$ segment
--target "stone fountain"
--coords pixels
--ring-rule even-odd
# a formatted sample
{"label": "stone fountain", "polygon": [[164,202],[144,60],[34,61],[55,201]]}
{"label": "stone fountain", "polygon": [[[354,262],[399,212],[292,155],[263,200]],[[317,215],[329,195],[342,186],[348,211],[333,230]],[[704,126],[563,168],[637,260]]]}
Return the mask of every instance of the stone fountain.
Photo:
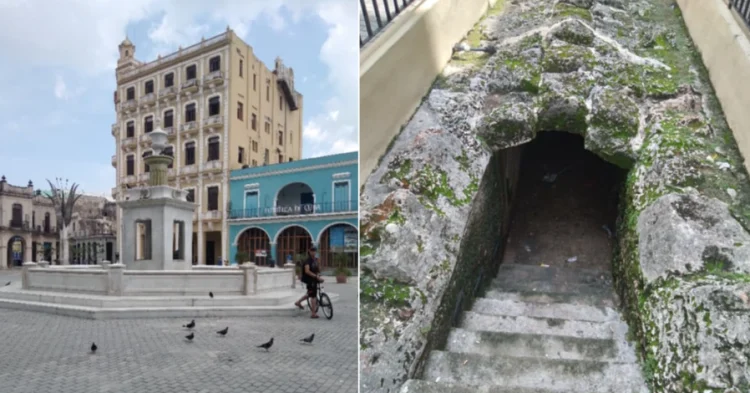
{"label": "stone fountain", "polygon": [[[123,200],[118,202],[123,211],[121,219],[122,263],[111,264],[106,260],[100,265],[74,265],[50,266],[48,262],[24,262],[21,282],[0,288],[0,307],[45,312],[92,319],[166,317],[180,317],[294,315],[301,312],[293,306],[293,302],[302,295],[303,289],[297,286],[293,266],[282,269],[258,267],[251,263],[232,266],[193,266],[191,253],[192,225],[196,205],[186,200],[187,193],[167,185],[168,167],[174,158],[163,154],[168,135],[159,129],[150,133],[154,154],[144,159],[149,168],[149,186],[127,190]],[[329,293],[334,300],[338,295]],[[208,297],[210,291],[215,297]]]}

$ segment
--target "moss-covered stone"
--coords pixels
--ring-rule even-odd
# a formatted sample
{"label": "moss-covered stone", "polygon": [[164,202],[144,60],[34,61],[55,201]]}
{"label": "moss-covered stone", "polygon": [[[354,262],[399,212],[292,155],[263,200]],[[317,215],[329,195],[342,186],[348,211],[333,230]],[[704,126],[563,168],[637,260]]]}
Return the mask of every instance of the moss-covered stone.
{"label": "moss-covered stone", "polygon": [[583,99],[577,96],[561,96],[553,93],[549,93],[540,98],[537,129],[540,131],[563,131],[573,133],[580,135],[585,135],[587,124],[586,118],[588,114],[588,109]]}
{"label": "moss-covered stone", "polygon": [[536,134],[536,127],[537,119],[536,112],[530,104],[520,101],[508,100],[495,109],[483,119],[484,126],[479,130],[479,135],[491,148],[499,150],[525,143],[533,139]]}
{"label": "moss-covered stone", "polygon": [[567,17],[578,18],[590,22],[592,21],[592,17],[591,12],[587,9],[578,7],[567,3],[559,2],[556,6],[553,14],[557,17],[569,18]]}
{"label": "moss-covered stone", "polygon": [[592,110],[589,128],[585,138],[585,148],[606,160],[622,168],[628,169],[633,166],[638,153],[633,151],[630,140],[637,135],[639,128],[639,110],[637,104],[623,92],[608,88],[597,90],[592,100]]}
{"label": "moss-covered stone", "polygon": [[590,29],[585,26],[578,20],[570,20],[562,23],[552,30],[549,35],[560,40],[574,45],[585,46],[591,46],[594,41],[594,34]]}
{"label": "moss-covered stone", "polygon": [[576,71],[580,69],[591,69],[595,63],[595,59],[594,55],[590,49],[582,46],[565,44],[567,45],[552,46],[546,49],[542,67],[544,72],[557,73],[567,73]]}

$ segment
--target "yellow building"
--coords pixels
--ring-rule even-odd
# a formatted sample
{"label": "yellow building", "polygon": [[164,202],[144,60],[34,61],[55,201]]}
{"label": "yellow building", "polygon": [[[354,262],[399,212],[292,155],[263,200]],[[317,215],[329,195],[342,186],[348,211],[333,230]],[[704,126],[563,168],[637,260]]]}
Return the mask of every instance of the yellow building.
{"label": "yellow building", "polygon": [[51,201],[39,191],[35,191],[31,180],[26,187],[10,185],[4,175],[0,179],[0,269],[11,267],[20,267],[23,262],[44,260],[55,262],[59,257],[59,234],[55,209]]}
{"label": "yellow building", "polygon": [[[228,28],[226,32],[147,63],[135,59],[135,46],[127,39],[119,45],[120,56],[116,70],[117,86],[114,97],[117,120],[111,127],[116,143],[116,154],[112,156],[112,165],[116,167],[116,186],[112,191],[114,199],[122,198],[124,187],[133,188],[146,185],[149,171],[141,158],[150,155],[148,133],[159,127],[168,133],[171,146],[166,150],[176,158],[169,172],[169,185],[186,190],[200,207],[194,216],[193,263],[213,264],[221,257],[228,259],[227,216],[230,170],[298,160],[302,153],[302,95],[295,91],[293,71],[277,58],[273,70],[266,67],[253,53],[253,49]],[[122,254],[123,245],[118,234],[118,251]]]}

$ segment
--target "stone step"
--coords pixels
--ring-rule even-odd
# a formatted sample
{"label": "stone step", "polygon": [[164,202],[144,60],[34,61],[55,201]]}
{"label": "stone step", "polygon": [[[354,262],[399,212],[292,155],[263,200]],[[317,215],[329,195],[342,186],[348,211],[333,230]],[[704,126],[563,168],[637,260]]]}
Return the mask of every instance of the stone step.
{"label": "stone step", "polygon": [[555,303],[544,303],[530,302],[508,299],[501,300],[489,298],[478,298],[474,303],[472,307],[472,311],[482,314],[490,315],[521,316],[574,320],[597,322],[603,322],[621,319],[619,313],[611,307],[599,307],[583,304]]}
{"label": "stone step", "polygon": [[446,346],[446,351],[458,353],[469,353],[488,356],[499,355],[514,357],[538,357],[548,359],[593,360],[605,362],[630,363],[636,362],[635,352],[625,343],[619,346],[617,341],[610,339],[598,339],[516,333],[506,333],[482,331],[473,331],[459,328],[451,329]]}
{"label": "stone step", "polygon": [[578,268],[571,265],[571,267],[559,267],[553,266],[545,267],[537,265],[510,263],[501,264],[498,270],[497,278],[502,278],[510,275],[520,278],[535,280],[547,280],[551,279],[564,280],[572,280],[576,279],[582,282],[599,282],[608,280],[612,281],[612,272],[605,270]]}
{"label": "stone step", "polygon": [[532,303],[549,304],[558,303],[576,305],[583,305],[597,307],[604,307],[615,308],[615,295],[613,292],[605,293],[587,294],[573,293],[546,293],[542,292],[518,290],[519,291],[507,291],[495,289],[490,289],[484,294],[483,298],[498,300],[511,300]]}
{"label": "stone step", "polygon": [[613,291],[612,277],[610,272],[585,269],[550,267],[544,267],[532,265],[509,264],[501,266],[496,277],[491,284],[492,289],[511,290],[534,290],[540,292],[563,293],[604,293]]}
{"label": "stone step", "polygon": [[451,384],[420,380],[408,380],[402,387],[399,393],[621,393],[619,389],[611,390],[582,390],[578,391],[566,390],[556,390],[536,388],[525,388],[497,386],[474,386]]}
{"label": "stone step", "polygon": [[431,351],[422,377],[428,381],[487,387],[493,386],[518,389],[552,389],[560,391],[589,392],[598,392],[615,391],[623,393],[648,393],[638,363],[612,363],[591,361],[497,356],[489,356],[438,351]]}
{"label": "stone step", "polygon": [[597,322],[518,316],[506,316],[486,315],[470,311],[464,313],[459,327],[469,330],[508,333],[518,333],[562,336],[586,338],[611,339],[627,331],[627,325],[621,321]]}

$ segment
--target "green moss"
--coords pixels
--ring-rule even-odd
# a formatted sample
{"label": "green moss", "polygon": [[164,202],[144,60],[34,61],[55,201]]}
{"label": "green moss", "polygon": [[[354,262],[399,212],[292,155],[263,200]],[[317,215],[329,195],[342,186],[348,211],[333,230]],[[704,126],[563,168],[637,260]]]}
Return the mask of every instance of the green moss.
{"label": "green moss", "polygon": [[412,161],[409,159],[405,159],[400,165],[396,164],[396,168],[388,171],[383,178],[384,180],[393,179],[397,179],[402,181],[407,178],[411,170],[412,166]]}
{"label": "green moss", "polygon": [[569,4],[563,3],[558,2],[555,7],[555,16],[565,18],[570,17],[579,18],[591,22],[593,19],[591,14],[589,10],[577,7]]}
{"label": "green moss", "polygon": [[449,183],[447,173],[428,164],[422,170],[418,171],[414,178],[413,184],[415,192],[420,194],[420,200],[425,206],[434,210],[441,216],[445,214],[437,207],[437,201],[441,196],[447,199],[450,204],[454,206],[463,206],[471,202],[475,193],[478,188],[478,179],[472,175],[470,184],[459,194],[457,195],[454,189]]}
{"label": "green moss", "polygon": [[546,51],[542,67],[545,72],[556,73],[564,73],[573,72],[581,68],[591,69],[595,64],[596,59],[593,53],[588,48],[575,45],[565,45],[548,49]]}
{"label": "green moss", "polygon": [[465,149],[462,148],[462,150],[461,154],[453,158],[455,158],[455,159],[459,164],[461,170],[465,172],[469,172],[470,166],[469,158]]}
{"label": "green moss", "polygon": [[519,77],[520,81],[520,91],[536,94],[539,92],[539,87],[541,80],[541,68],[531,63],[522,57],[508,53],[504,53],[504,59],[495,67],[498,69],[504,67],[510,72]]}
{"label": "green moss", "polygon": [[495,4],[491,7],[488,10],[485,17],[488,17],[498,15],[505,9],[506,4],[506,0],[496,0]]}
{"label": "green moss", "polygon": [[361,244],[359,248],[359,253],[361,257],[367,256],[371,255],[375,253],[376,249],[366,244]]}
{"label": "green moss", "polygon": [[360,276],[360,287],[361,293],[360,298],[362,302],[370,302],[381,303],[391,307],[410,307],[413,287],[396,281],[392,279],[377,279],[372,276],[369,271],[363,270]]}
{"label": "green moss", "polygon": [[405,218],[401,213],[400,208],[396,207],[395,207],[392,212],[389,218],[388,219],[388,223],[393,223],[401,226],[405,224],[406,223],[406,219]]}
{"label": "green moss", "polygon": [[419,253],[422,253],[424,250],[424,245],[420,235],[417,241],[417,248]]}
{"label": "green moss", "polygon": [[569,105],[562,102],[567,99],[554,94],[546,94],[540,101],[537,131],[564,131],[580,135],[584,135],[587,127],[587,121],[588,109],[583,101],[579,100],[575,101],[577,107],[573,113],[565,112],[558,110],[557,107],[564,105]]}

